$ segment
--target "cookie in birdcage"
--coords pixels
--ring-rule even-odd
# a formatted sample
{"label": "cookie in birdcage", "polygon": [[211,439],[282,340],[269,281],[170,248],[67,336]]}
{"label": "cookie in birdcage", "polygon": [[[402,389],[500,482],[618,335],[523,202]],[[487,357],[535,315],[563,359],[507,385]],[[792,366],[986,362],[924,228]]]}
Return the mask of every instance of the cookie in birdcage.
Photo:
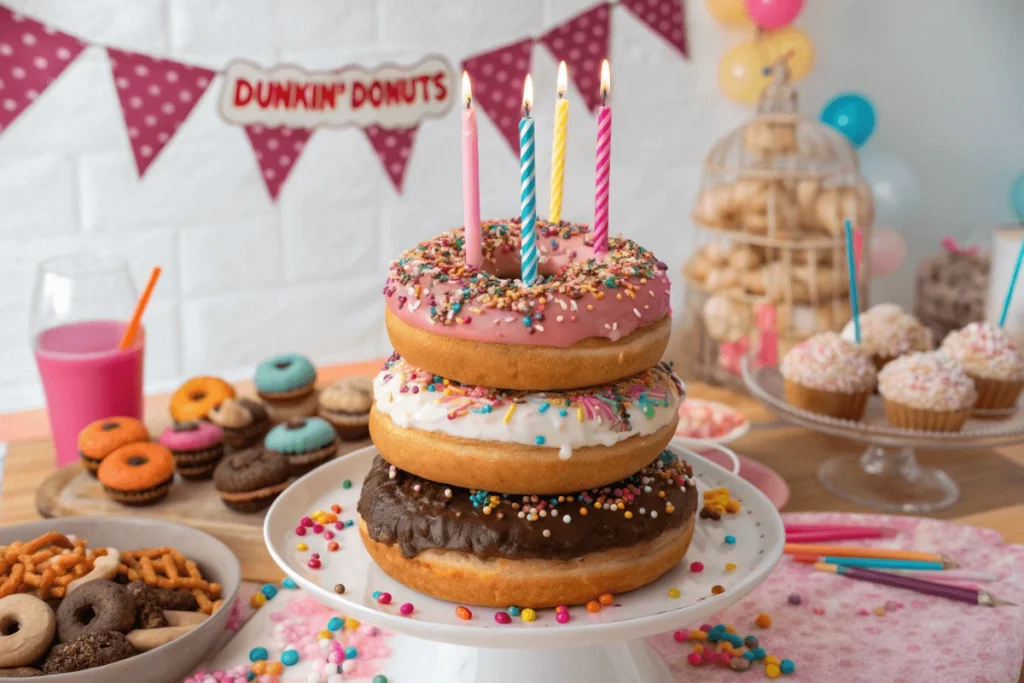
{"label": "cookie in birdcage", "polygon": [[699,223],[717,227],[729,228],[734,227],[737,216],[733,185],[725,183],[703,189],[693,210],[693,219]]}
{"label": "cookie in birdcage", "polygon": [[744,289],[750,294],[764,296],[772,301],[783,302],[791,300],[803,303],[813,303],[834,297],[845,295],[848,291],[848,282],[844,276],[832,268],[820,267],[775,261],[760,268],[743,274],[741,279]]}
{"label": "cookie in birdcage", "polygon": [[708,336],[713,340],[719,342],[735,342],[747,336],[752,331],[754,320],[751,306],[740,299],[742,292],[731,292],[713,295],[707,299],[702,310],[702,316]]}
{"label": "cookie in birdcage", "polygon": [[780,182],[770,182],[742,180],[736,183],[734,197],[741,213],[741,222],[745,231],[755,234],[765,234],[771,237],[789,237],[795,235],[799,224],[799,212],[794,195]]}
{"label": "cookie in birdcage", "polygon": [[823,189],[818,195],[815,201],[815,222],[812,227],[837,236],[843,234],[845,221],[848,217],[857,225],[870,225],[874,218],[874,209],[870,189],[860,184],[856,187],[836,187]]}
{"label": "cookie in birdcage", "polygon": [[758,156],[771,156],[793,154],[797,151],[796,119],[793,115],[763,115],[756,118],[745,127],[743,135],[745,144],[748,150]]}

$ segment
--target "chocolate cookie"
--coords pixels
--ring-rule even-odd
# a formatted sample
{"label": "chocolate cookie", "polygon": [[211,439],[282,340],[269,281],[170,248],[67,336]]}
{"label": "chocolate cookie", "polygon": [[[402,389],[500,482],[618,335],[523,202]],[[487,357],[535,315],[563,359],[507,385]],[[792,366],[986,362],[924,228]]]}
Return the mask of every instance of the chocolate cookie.
{"label": "chocolate cookie", "polygon": [[125,587],[108,580],[98,580],[84,584],[65,597],[56,613],[58,640],[62,643],[68,643],[87,635],[116,631],[126,633],[134,627],[136,616],[135,606],[131,596]]}
{"label": "chocolate cookie", "polygon": [[199,611],[199,604],[195,597],[190,593],[181,590],[160,588],[151,589],[159,605],[162,610],[181,611]]}
{"label": "chocolate cookie", "polygon": [[43,663],[42,668],[44,674],[52,674],[67,673],[99,667],[125,659],[136,654],[134,649],[123,634],[119,632],[98,632],[79,637],[71,642],[58,644],[53,647]]}
{"label": "chocolate cookie", "polygon": [[149,629],[165,627],[167,623],[157,597],[153,590],[148,585],[141,581],[135,581],[128,584],[126,588],[134,603],[136,617],[135,626],[139,629]]}
{"label": "chocolate cookie", "polygon": [[240,512],[255,512],[265,508],[287,487],[288,465],[284,455],[257,447],[232,454],[223,459],[215,471],[214,476],[215,489],[227,507]]}

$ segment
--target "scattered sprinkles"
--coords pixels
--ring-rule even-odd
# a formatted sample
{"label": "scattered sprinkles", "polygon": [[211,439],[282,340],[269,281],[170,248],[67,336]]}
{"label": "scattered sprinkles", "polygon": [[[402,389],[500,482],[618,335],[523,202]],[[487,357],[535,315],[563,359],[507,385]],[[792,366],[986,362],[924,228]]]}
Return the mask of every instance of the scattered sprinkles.
{"label": "scattered sprinkles", "polygon": [[716,520],[720,519],[722,515],[727,513],[732,514],[738,513],[741,508],[740,502],[732,498],[728,489],[724,487],[719,488],[709,489],[703,493],[704,505],[699,513],[702,519],[712,519]]}

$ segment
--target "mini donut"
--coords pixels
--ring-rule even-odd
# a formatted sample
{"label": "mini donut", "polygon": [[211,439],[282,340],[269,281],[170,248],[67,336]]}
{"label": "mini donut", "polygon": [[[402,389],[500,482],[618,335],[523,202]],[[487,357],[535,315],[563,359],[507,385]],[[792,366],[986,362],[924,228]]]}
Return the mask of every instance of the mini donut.
{"label": "mini donut", "polygon": [[306,396],[312,391],[316,378],[316,371],[311,361],[302,355],[294,353],[287,353],[271,357],[258,365],[255,372],[254,383],[259,394],[264,399],[270,401],[292,399]]}
{"label": "mini donut", "polygon": [[28,666],[41,657],[50,647],[56,628],[56,619],[54,613],[44,601],[30,594],[18,593],[0,599],[0,668],[14,668]]}
{"label": "mini donut", "polygon": [[115,451],[104,460],[98,472],[98,477],[107,495],[120,503],[132,505],[143,505],[152,503],[165,497],[169,492],[174,473],[174,460],[170,451],[165,447],[156,443],[134,443],[122,447]]}
{"label": "mini donut", "polygon": [[43,663],[42,668],[44,674],[52,674],[69,673],[104,666],[134,656],[136,652],[123,633],[118,632],[103,632],[84,635],[69,643],[61,643],[54,646]]}
{"label": "mini donut", "polygon": [[483,269],[467,267],[461,227],[423,242],[392,262],[385,288],[387,329],[393,347],[413,365],[461,383],[521,390],[566,389],[602,384],[635,374],[658,363],[667,346],[670,332],[670,287],[665,264],[631,240],[610,236],[608,253],[600,260],[593,259],[592,233],[587,225],[538,221],[536,231],[539,256],[539,278],[530,288],[518,280],[521,224],[514,220],[482,223]]}
{"label": "mini donut", "polygon": [[159,437],[159,443],[169,449],[173,456],[176,470],[184,479],[195,480],[209,479],[224,453],[224,434],[220,427],[209,422],[188,421],[176,423],[166,428]]}
{"label": "mini donut", "polygon": [[206,419],[211,410],[224,400],[235,396],[235,391],[232,386],[220,378],[208,376],[201,376],[190,379],[177,389],[172,396],[170,404],[170,411],[174,420],[180,422]]}
{"label": "mini donut", "polygon": [[78,448],[80,457],[86,469],[94,476],[104,458],[119,447],[131,443],[148,441],[150,437],[148,430],[142,422],[134,418],[126,417],[110,417],[92,422],[81,431],[78,438]]}
{"label": "mini donut", "polygon": [[131,596],[123,586],[108,580],[97,580],[85,584],[65,596],[56,612],[56,627],[58,640],[63,643],[74,641],[82,636],[116,631],[125,634],[133,628],[136,618],[135,606]]}
{"label": "mini donut", "polygon": [[339,445],[337,433],[330,423],[320,417],[310,417],[291,420],[275,427],[267,435],[264,442],[264,448],[269,452],[281,454],[286,460],[290,476],[300,476],[310,471],[333,457],[336,453]]}
{"label": "mini donut", "polygon": [[686,390],[666,363],[614,384],[563,392],[515,392],[453,383],[416,368],[394,355],[374,381],[375,403],[369,424],[374,443],[388,462],[421,477],[446,484],[502,492],[531,491],[545,494],[584,489],[620,479],[648,464],[672,439],[678,419],[678,409]]}
{"label": "mini donut", "polygon": [[579,493],[549,498],[532,495],[496,495],[483,491],[449,487],[397,470],[378,455],[364,481],[358,506],[360,535],[369,553],[385,573],[410,588],[455,603],[499,607],[511,605],[537,608],[584,603],[605,592],[620,594],[652,582],[680,562],[692,538],[698,496],[690,468],[667,451],[628,479]]}

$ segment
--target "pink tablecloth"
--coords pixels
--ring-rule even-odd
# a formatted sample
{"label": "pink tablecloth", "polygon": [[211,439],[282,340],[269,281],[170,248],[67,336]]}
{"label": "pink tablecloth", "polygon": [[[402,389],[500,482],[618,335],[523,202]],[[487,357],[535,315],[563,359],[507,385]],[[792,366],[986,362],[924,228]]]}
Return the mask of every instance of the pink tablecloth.
{"label": "pink tablecloth", "polygon": [[[1018,606],[993,608],[978,607],[818,572],[786,558],[760,587],[743,600],[708,622],[733,624],[740,635],[755,634],[768,653],[795,661],[797,672],[784,678],[796,681],[860,683],[1005,683],[1019,680],[1024,652],[1024,546],[1005,545],[996,531],[919,518],[818,513],[784,515],[787,522],[888,525],[901,531],[896,538],[873,542],[877,545],[945,553],[967,569],[998,575],[1001,579],[984,587]],[[280,656],[273,628],[284,618],[297,625],[303,612],[310,614],[304,630],[312,640],[324,624],[327,612],[287,606],[296,599],[305,600],[298,591],[285,591],[262,609],[268,611],[246,626],[213,663],[220,668],[247,664],[245,655],[251,647],[269,647],[272,660]],[[737,672],[708,665],[693,668],[686,659],[693,645],[676,642],[670,633],[651,638],[652,645],[663,655],[680,682],[736,681]],[[257,587],[247,584],[233,625],[237,628],[253,613],[246,603]],[[377,658],[360,673],[387,672],[387,659]],[[759,613],[770,613],[773,623],[767,630],[756,627],[753,620]],[[763,664],[755,664],[747,675],[764,677]],[[801,605],[790,605],[787,598],[794,593],[801,596]],[[879,617],[873,610],[889,602],[891,608]],[[697,628],[699,624],[679,626]]]}

